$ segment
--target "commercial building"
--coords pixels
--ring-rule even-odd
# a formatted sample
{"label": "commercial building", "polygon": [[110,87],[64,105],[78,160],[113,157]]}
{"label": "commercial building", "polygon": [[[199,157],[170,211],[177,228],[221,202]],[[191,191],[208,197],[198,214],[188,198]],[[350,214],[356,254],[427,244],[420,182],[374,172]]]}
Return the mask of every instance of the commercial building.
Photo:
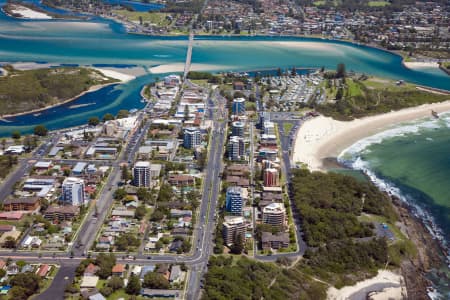
{"label": "commercial building", "polygon": [[279,173],[277,169],[273,168],[268,168],[264,170],[263,176],[264,182],[264,186],[271,187],[278,186],[280,185],[279,178]]}
{"label": "commercial building", "polygon": [[189,128],[185,128],[184,133],[183,146],[188,149],[193,149],[200,145],[201,143],[201,134],[199,129],[193,127]]}
{"label": "commercial building", "polygon": [[151,166],[150,162],[146,161],[140,161],[136,162],[134,167],[133,170],[134,181],[134,185],[140,187],[150,187],[151,179]]}
{"label": "commercial building", "polygon": [[284,227],[285,223],[286,216],[286,212],[283,204],[281,203],[275,203],[277,202],[269,204],[265,207],[264,207],[262,216],[263,218],[263,223],[268,224],[274,226]]}
{"label": "commercial building", "polygon": [[246,228],[245,222],[243,217],[237,216],[226,216],[223,223],[222,228],[222,233],[225,244],[228,246],[232,245],[236,236],[239,235],[242,237],[242,241],[244,241]]}
{"label": "commercial building", "polygon": [[85,195],[84,191],[85,187],[84,181],[85,180],[73,177],[69,177],[64,180],[62,187],[62,201],[66,204],[77,206],[85,204]]}
{"label": "commercial building", "polygon": [[245,146],[243,138],[236,136],[231,136],[228,143],[227,147],[228,153],[228,159],[231,160],[235,161],[240,160],[243,158],[245,151]]}
{"label": "commercial building", "polygon": [[235,115],[244,115],[246,111],[245,108],[245,98],[237,98],[233,100],[232,105],[232,113]]}
{"label": "commercial building", "polygon": [[244,122],[236,121],[232,123],[232,136],[237,136],[243,138],[244,136],[245,123]]}
{"label": "commercial building", "polygon": [[233,186],[234,187],[229,187],[227,188],[226,197],[226,211],[231,213],[235,215],[240,215],[242,214],[243,202],[243,190],[241,187]]}

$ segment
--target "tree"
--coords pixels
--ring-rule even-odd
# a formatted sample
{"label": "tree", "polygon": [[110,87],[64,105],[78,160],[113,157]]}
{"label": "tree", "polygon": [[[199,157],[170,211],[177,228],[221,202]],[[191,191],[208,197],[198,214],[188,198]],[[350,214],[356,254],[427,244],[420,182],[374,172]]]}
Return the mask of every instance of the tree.
{"label": "tree", "polygon": [[108,255],[104,253],[100,253],[97,257],[95,261],[95,264],[100,268],[96,273],[101,279],[105,279],[112,275],[112,267],[116,264],[116,260],[115,255],[111,253]]}
{"label": "tree", "polygon": [[135,211],[135,218],[139,220],[143,220],[141,219],[146,215],[147,211],[145,207],[146,206],[141,205],[137,207]]}
{"label": "tree", "polygon": [[38,125],[34,127],[34,134],[38,136],[46,136],[48,133],[48,129],[43,125]]}
{"label": "tree", "polygon": [[102,117],[104,118],[102,118],[104,122],[108,121],[113,120],[115,119],[114,115],[111,114],[111,113],[107,113]]}
{"label": "tree", "polygon": [[9,292],[11,299],[23,300],[27,300],[29,297],[27,289],[19,286],[13,286]]}
{"label": "tree", "polygon": [[6,275],[6,271],[4,269],[0,269],[0,278],[2,278]]}
{"label": "tree", "polygon": [[129,111],[127,110],[120,110],[117,115],[117,119],[126,118],[129,116]]}
{"label": "tree", "polygon": [[344,78],[346,75],[346,69],[345,64],[341,63],[340,62],[337,66],[336,74],[336,78]]}
{"label": "tree", "polygon": [[165,289],[169,288],[169,281],[161,274],[153,272],[150,272],[144,275],[143,287],[147,288],[158,289]]}
{"label": "tree", "polygon": [[121,176],[122,180],[126,182],[127,181],[130,179],[130,175],[128,169],[126,165],[123,165],[121,169]]}
{"label": "tree", "polygon": [[140,292],[141,288],[141,284],[139,279],[136,275],[132,274],[129,279],[128,283],[125,290],[127,294],[132,295],[138,295]]}
{"label": "tree", "polygon": [[244,244],[243,242],[242,235],[237,233],[236,233],[233,240],[233,244],[231,248],[231,253],[236,254],[241,254],[244,248]]}
{"label": "tree", "polygon": [[89,117],[88,124],[90,126],[97,126],[100,122],[100,121],[98,117],[91,117],[90,119]]}
{"label": "tree", "polygon": [[115,291],[124,287],[124,282],[122,278],[117,276],[112,276],[109,280],[107,284],[107,286],[111,288],[114,292]]}
{"label": "tree", "polygon": [[13,237],[9,236],[7,237],[6,238],[4,244],[4,248],[8,248],[11,249],[16,247],[16,241]]}
{"label": "tree", "polygon": [[116,190],[113,195],[114,199],[118,200],[122,200],[123,199],[127,196],[127,192],[122,188],[120,188]]}
{"label": "tree", "polygon": [[16,130],[11,133],[11,137],[16,140],[20,139],[21,138],[21,134],[20,131]]}
{"label": "tree", "polygon": [[[18,298],[13,298],[16,299],[26,299],[30,296],[37,292],[39,290],[39,286],[41,279],[37,274],[33,273],[20,273],[16,275],[10,280],[10,284],[18,290],[17,293]],[[27,295],[26,296],[25,298],[19,298],[23,295]]]}
{"label": "tree", "polygon": [[343,90],[341,86],[339,89],[338,87],[338,89],[335,96],[336,100],[341,100],[343,96]]}
{"label": "tree", "polygon": [[151,200],[151,196],[152,197],[150,193],[146,188],[140,187],[137,191],[137,195],[138,199],[144,203],[147,203]]}

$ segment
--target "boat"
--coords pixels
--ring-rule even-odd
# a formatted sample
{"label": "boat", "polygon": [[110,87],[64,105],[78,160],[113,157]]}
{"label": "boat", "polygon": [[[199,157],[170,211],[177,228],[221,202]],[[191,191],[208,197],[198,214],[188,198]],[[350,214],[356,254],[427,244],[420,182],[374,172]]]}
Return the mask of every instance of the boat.
{"label": "boat", "polygon": [[431,113],[434,118],[439,119],[439,116],[437,112],[433,110],[432,109]]}

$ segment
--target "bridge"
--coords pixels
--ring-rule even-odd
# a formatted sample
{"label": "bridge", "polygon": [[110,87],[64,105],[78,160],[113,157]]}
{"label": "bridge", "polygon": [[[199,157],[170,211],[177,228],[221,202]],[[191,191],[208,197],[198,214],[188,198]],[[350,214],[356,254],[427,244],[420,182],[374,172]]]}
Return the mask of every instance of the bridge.
{"label": "bridge", "polygon": [[189,37],[188,48],[187,52],[185,65],[184,70],[183,80],[187,79],[187,75],[189,72],[191,64],[192,52],[194,38],[194,34],[191,30]]}

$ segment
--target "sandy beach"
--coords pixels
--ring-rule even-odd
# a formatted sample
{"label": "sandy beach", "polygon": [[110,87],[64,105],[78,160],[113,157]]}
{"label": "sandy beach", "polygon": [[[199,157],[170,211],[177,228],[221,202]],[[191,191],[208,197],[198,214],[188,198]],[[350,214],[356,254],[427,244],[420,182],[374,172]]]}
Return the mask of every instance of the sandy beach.
{"label": "sandy beach", "polygon": [[340,289],[339,290],[333,287],[330,287],[327,292],[327,299],[330,300],[364,299],[367,293],[377,291],[381,292],[382,291],[389,294],[383,294],[392,297],[390,298],[381,298],[384,299],[403,299],[402,294],[403,278],[399,275],[387,270],[380,270],[376,276],[372,278],[359,282],[352,286],[347,286]]}
{"label": "sandy beach", "polygon": [[45,20],[52,19],[52,17],[51,16],[41,12],[35,11],[27,7],[19,5],[14,4],[14,8],[10,11],[14,14],[17,14],[21,16],[21,18],[28,19],[36,19]]}
{"label": "sandy beach", "polygon": [[96,70],[100,72],[104,75],[108,77],[116,79],[121,81],[122,82],[127,82],[136,78],[136,76],[124,73],[125,72],[119,72],[115,70],[111,69],[101,68],[93,68]]}
{"label": "sandy beach", "polygon": [[[185,64],[183,63],[172,63],[170,64],[165,64],[150,68],[150,72],[154,74],[158,74],[176,72],[183,72],[184,70]],[[231,69],[234,67],[230,66],[218,65],[203,64],[199,64],[193,63],[190,68],[191,71],[211,71],[227,69]]]}
{"label": "sandy beach", "polygon": [[441,113],[450,110],[450,100],[444,102],[432,104],[428,104],[417,107],[409,108],[380,115],[354,120],[349,122],[337,121],[328,117],[320,116],[307,121],[301,126],[297,134],[293,156],[293,161],[304,163],[312,170],[325,170],[323,160],[327,158],[336,158],[347,148],[362,139],[385,130],[397,124],[431,116],[431,110]]}
{"label": "sandy beach", "polygon": [[439,68],[439,64],[436,62],[403,62],[403,63],[407,68],[412,69],[428,68],[432,67],[433,68]]}

